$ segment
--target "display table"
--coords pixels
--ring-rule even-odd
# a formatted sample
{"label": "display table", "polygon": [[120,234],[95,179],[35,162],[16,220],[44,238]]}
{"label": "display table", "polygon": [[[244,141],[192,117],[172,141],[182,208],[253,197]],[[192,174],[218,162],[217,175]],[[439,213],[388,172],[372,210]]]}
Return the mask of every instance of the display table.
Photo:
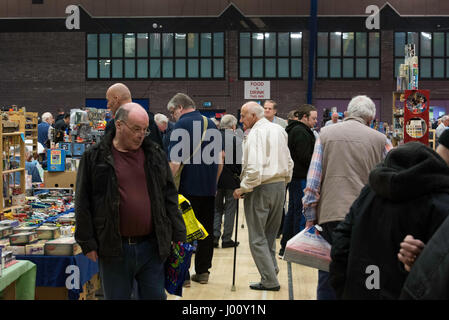
{"label": "display table", "polygon": [[36,264],[30,261],[24,261],[20,261],[3,270],[3,274],[0,278],[0,292],[4,291],[7,287],[11,285],[15,286],[15,300],[34,300],[35,296],[36,270]]}
{"label": "display table", "polygon": [[[37,265],[36,284],[36,299],[63,299],[78,300],[83,290],[83,286],[98,273],[98,263],[90,260],[83,254],[73,256],[59,256],[29,255],[28,256],[20,255],[16,256],[16,260],[28,260]],[[73,279],[75,274],[72,267],[68,268],[70,266],[75,266],[79,268],[79,284],[78,288],[73,288],[67,289],[66,281],[73,284],[74,282],[69,280]],[[51,296],[52,291],[55,296]],[[67,281],[69,276],[72,278]]]}

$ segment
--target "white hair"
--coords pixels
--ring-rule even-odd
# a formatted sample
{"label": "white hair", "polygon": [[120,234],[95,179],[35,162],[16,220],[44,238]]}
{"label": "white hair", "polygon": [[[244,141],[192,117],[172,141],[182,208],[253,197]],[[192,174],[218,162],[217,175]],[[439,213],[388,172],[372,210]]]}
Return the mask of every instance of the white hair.
{"label": "white hair", "polygon": [[53,117],[51,113],[49,112],[45,112],[42,116],[42,121],[48,122],[46,121],[50,119]]}
{"label": "white hair", "polygon": [[245,105],[249,112],[255,114],[255,115],[258,119],[262,119],[264,116],[264,109],[261,105],[256,102],[252,101],[249,102],[245,104]]}
{"label": "white hair", "polygon": [[229,114],[222,116],[220,123],[220,128],[225,129],[233,129],[233,127],[237,125],[237,121],[236,117],[230,114]]}
{"label": "white hair", "polygon": [[154,119],[156,123],[160,124],[164,123],[168,123],[168,117],[163,114],[159,113],[158,113],[154,115]]}
{"label": "white hair", "polygon": [[374,119],[376,114],[376,108],[374,102],[368,97],[364,95],[360,95],[353,98],[348,105],[348,116],[353,117],[358,117],[363,119],[366,121]]}

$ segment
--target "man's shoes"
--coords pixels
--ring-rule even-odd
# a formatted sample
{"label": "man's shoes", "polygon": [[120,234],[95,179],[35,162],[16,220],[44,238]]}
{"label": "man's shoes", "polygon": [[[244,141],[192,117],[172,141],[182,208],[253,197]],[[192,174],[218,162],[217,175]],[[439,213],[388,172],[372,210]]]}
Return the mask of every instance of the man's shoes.
{"label": "man's shoes", "polygon": [[187,288],[191,287],[191,281],[189,280],[185,280],[183,284],[183,287]]}
{"label": "man's shoes", "polygon": [[274,291],[278,291],[280,290],[280,286],[272,287],[273,288],[268,288],[263,285],[260,283],[254,283],[256,284],[251,284],[249,287],[254,290],[261,290]]}
{"label": "man's shoes", "polygon": [[199,282],[201,284],[207,284],[208,282],[209,277],[209,273],[207,271],[206,273],[196,274],[194,274],[191,278],[192,281]]}
{"label": "man's shoes", "polygon": [[283,248],[282,247],[279,251],[278,256],[280,259],[283,259],[285,249]]}
{"label": "man's shoes", "polygon": [[222,248],[228,248],[235,247],[239,245],[239,241],[235,242],[232,240],[228,240],[230,241],[222,242]]}

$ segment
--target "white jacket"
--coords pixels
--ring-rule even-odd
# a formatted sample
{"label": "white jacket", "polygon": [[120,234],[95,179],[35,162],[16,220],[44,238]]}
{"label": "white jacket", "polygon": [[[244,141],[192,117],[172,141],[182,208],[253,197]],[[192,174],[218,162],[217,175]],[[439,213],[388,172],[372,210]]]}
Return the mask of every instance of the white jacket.
{"label": "white jacket", "polygon": [[250,192],[259,185],[283,181],[287,183],[291,181],[293,170],[293,163],[288,146],[288,136],[285,130],[280,126],[270,122],[264,118],[258,120],[243,141],[243,152],[241,182],[240,187],[244,193]]}

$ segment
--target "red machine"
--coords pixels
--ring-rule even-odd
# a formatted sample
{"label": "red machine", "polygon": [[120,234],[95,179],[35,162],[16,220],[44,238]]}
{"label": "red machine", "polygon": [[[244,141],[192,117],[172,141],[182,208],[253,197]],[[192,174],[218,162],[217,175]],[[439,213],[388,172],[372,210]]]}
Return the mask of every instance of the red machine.
{"label": "red machine", "polygon": [[430,90],[406,90],[404,95],[405,99],[404,112],[404,143],[414,141],[418,141],[426,145],[429,143],[429,122]]}

